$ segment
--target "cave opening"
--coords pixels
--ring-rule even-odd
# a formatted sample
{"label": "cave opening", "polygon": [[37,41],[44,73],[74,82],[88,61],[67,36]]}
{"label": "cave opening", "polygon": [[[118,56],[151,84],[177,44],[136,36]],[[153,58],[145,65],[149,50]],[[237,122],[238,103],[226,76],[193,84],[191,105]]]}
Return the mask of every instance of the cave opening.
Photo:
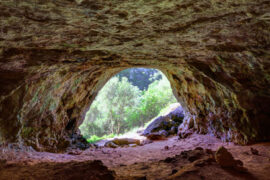
{"label": "cave opening", "polygon": [[[184,117],[184,113],[181,106],[177,101],[174,95],[169,81],[165,75],[160,70],[151,68],[129,68],[119,72],[109,79],[98,93],[86,114],[83,122],[79,128],[82,135],[90,143],[94,143],[103,146],[112,146],[117,147],[128,146],[129,144],[134,145],[134,141],[139,146],[145,139],[164,139],[169,136],[177,134],[178,126],[181,124]],[[118,142],[122,140],[127,142]],[[130,141],[126,141],[128,137]]]}
{"label": "cave opening", "polygon": [[[65,1],[47,0],[0,0],[0,180],[43,179],[109,179],[125,180],[138,179],[247,179],[269,180],[270,138],[270,66],[269,62],[270,54],[270,0],[240,0],[236,1],[206,0],[200,1],[180,0],[69,0]],[[157,140],[172,129],[168,128],[164,132],[144,133],[149,140],[142,145],[137,145],[138,141],[133,141],[135,147],[114,148],[116,143],[103,147],[88,143],[81,135],[79,129],[90,106],[101,89],[112,76],[125,69],[132,67],[148,67],[160,69],[169,80],[173,93],[185,112],[183,121],[178,129],[177,136],[172,136],[164,140]],[[118,132],[116,127],[112,133]]]}

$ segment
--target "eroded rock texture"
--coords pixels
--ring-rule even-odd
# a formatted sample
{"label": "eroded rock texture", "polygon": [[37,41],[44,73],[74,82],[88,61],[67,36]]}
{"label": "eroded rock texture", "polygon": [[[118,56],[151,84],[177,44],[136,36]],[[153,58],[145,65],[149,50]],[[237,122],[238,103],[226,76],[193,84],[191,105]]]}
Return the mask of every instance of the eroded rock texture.
{"label": "eroded rock texture", "polygon": [[103,179],[110,180],[115,180],[115,175],[114,171],[109,170],[101,161],[95,160],[96,161],[72,162],[61,162],[63,163],[55,162],[44,162],[31,165],[27,164],[6,164],[2,163],[0,167],[1,167],[0,172],[0,180],[5,180],[10,179],[14,180],[29,179],[45,179],[52,180],[65,179],[70,180],[77,179],[90,180],[88,179],[99,180]]}
{"label": "eroded rock texture", "polygon": [[269,140],[270,136],[269,126],[270,84],[270,1],[266,0],[157,0],[142,0],[138,1],[128,0],[76,0],[63,1],[55,0],[27,0],[23,1],[13,0],[0,1],[0,124],[1,140],[5,142],[18,142],[33,146],[37,149],[53,151],[66,148],[70,142],[70,136],[77,132],[78,126],[82,123],[85,113],[99,90],[112,75],[128,67],[149,67],[159,69],[165,73],[170,81],[175,94],[179,101],[186,110],[187,117],[180,130],[184,131],[190,127],[201,133],[211,133],[220,138],[242,144],[254,141]]}

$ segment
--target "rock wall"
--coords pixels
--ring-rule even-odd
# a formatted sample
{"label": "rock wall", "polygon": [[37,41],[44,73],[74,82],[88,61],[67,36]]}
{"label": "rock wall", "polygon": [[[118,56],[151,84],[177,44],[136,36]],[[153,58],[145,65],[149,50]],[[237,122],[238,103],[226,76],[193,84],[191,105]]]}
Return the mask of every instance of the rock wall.
{"label": "rock wall", "polygon": [[175,94],[179,101],[186,110],[187,117],[181,127],[181,131],[191,129],[200,133],[210,133],[225,140],[243,144],[270,139],[270,108],[270,1],[266,0],[180,0],[142,0],[138,1],[128,0],[115,0],[111,1],[99,0],[78,0],[74,1],[32,0],[21,1],[15,0],[0,1],[0,138],[2,142],[17,142],[32,146],[41,151],[57,151],[63,149],[69,145],[72,134],[77,133],[78,127],[81,123],[88,108],[99,90],[112,75],[126,68],[135,67],[147,67],[156,68],[164,72],[170,81]]}

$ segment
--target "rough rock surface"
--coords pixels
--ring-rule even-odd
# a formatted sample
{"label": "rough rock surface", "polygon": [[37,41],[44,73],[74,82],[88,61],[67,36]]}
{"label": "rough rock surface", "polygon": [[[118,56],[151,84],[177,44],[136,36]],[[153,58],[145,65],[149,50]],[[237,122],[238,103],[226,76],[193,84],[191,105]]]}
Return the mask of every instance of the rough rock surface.
{"label": "rough rock surface", "polygon": [[111,171],[105,166],[103,165],[101,161],[95,160],[96,161],[73,162],[60,163],[52,162],[45,162],[37,164],[32,165],[26,164],[7,164],[3,166],[0,170],[0,180],[12,180],[33,179],[38,179],[57,180],[61,179],[68,180],[80,179],[85,180],[115,180],[115,172]]}
{"label": "rough rock surface", "polygon": [[222,146],[223,147],[221,147],[216,151],[215,155],[215,159],[218,164],[222,167],[227,168],[236,168],[237,166],[241,166],[244,164],[241,161],[237,160],[235,160],[230,152],[228,152],[228,150]]}
{"label": "rough rock surface", "polygon": [[181,106],[177,106],[170,112],[163,116],[160,116],[154,119],[146,128],[143,132],[142,135],[147,137],[153,133],[159,132],[157,133],[164,136],[166,136],[165,137],[171,134],[176,134],[178,126],[181,124],[184,118],[184,112]]}
{"label": "rough rock surface", "polygon": [[104,146],[107,147],[114,148],[128,146],[132,146],[132,147],[134,146],[141,145],[141,144],[140,140],[128,138],[116,138],[112,140],[110,140],[107,142],[106,142]]}
{"label": "rough rock surface", "polygon": [[[33,170],[33,164],[48,163],[58,164],[70,162],[78,162],[82,163],[95,160],[101,160],[110,170],[115,171],[117,180],[136,180],[140,179],[155,180],[163,180],[177,173],[177,178],[185,180],[189,179],[194,180],[203,180],[201,179],[213,180],[269,180],[270,174],[270,142],[254,144],[249,146],[242,146],[231,143],[222,142],[221,140],[209,135],[199,135],[194,133],[186,139],[179,139],[175,136],[169,138],[165,141],[157,141],[143,146],[120,148],[113,149],[111,148],[90,148],[84,151],[69,153],[59,153],[37,152],[29,149],[22,150],[15,147],[0,147],[0,168],[4,165],[8,164],[9,168],[2,169],[1,173],[8,173],[12,175]],[[221,166],[215,162],[214,153],[220,146],[224,146],[228,151],[232,153],[233,157],[242,161],[247,171],[240,171],[236,169],[221,168]],[[258,149],[260,155],[254,155],[250,152],[250,148]],[[87,172],[82,172],[85,168],[74,168],[87,176]],[[45,169],[56,172],[41,165],[42,169],[38,169],[39,173]],[[25,179],[31,179],[31,176],[24,176]]]}
{"label": "rough rock surface", "polygon": [[243,144],[256,141],[270,140],[270,116],[269,112],[270,98],[270,25],[270,0],[264,0],[157,0],[143,0],[139,1],[129,0],[115,0],[111,1],[103,0],[62,1],[54,0],[28,0],[22,1],[6,0],[0,2],[0,141],[5,142],[17,142],[31,146],[41,151],[55,151],[66,148],[70,143],[71,136],[77,133],[78,127],[83,121],[85,113],[99,90],[111,76],[123,69],[131,67],[149,67],[159,69],[166,74],[171,83],[174,93],[186,112],[186,116],[180,131],[184,131],[191,128],[200,133],[210,133],[225,140]]}

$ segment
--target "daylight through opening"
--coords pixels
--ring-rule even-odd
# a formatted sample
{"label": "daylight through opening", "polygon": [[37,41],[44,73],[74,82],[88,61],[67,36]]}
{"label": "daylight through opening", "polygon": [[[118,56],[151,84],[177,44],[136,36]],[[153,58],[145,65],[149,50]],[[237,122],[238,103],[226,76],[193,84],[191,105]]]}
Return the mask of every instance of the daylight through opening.
{"label": "daylight through opening", "polygon": [[177,133],[177,128],[182,121],[183,117],[182,109],[180,105],[173,94],[170,83],[164,74],[160,71],[156,69],[142,68],[132,68],[121,71],[110,79],[99,92],[86,114],[84,121],[79,128],[83,136],[91,143],[95,143],[103,139],[123,137],[142,139],[142,137],[154,138],[163,138]]}

